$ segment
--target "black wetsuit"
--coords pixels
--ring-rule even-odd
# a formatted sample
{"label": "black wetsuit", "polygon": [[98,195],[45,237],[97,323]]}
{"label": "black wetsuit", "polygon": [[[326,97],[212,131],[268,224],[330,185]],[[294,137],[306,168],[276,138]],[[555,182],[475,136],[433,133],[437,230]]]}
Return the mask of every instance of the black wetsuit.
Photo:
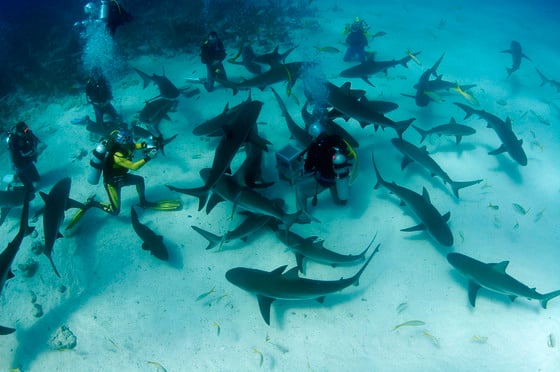
{"label": "black wetsuit", "polygon": [[8,142],[11,158],[18,177],[23,184],[28,190],[34,190],[33,182],[38,182],[40,178],[39,174],[35,166],[37,159],[37,148],[39,140],[32,132],[32,131],[28,129],[23,133],[10,135]]}
{"label": "black wetsuit", "polygon": [[107,27],[110,33],[113,35],[118,27],[128,22],[132,21],[133,18],[131,14],[126,11],[119,2],[115,0],[111,0],[109,3],[109,9],[107,23]]}
{"label": "black wetsuit", "polygon": [[226,56],[226,52],[222,41],[216,36],[216,40],[212,42],[213,41],[206,40],[201,47],[201,62],[207,66],[207,79],[205,86],[208,91],[213,91],[215,78],[219,75],[222,79],[228,79],[222,62]]}
{"label": "black wetsuit", "polygon": [[348,145],[343,138],[337,135],[330,135],[323,133],[312,142],[306,150],[307,154],[304,165],[304,172],[309,173],[314,172],[316,180],[324,187],[329,187],[334,184],[336,176],[333,163],[333,156],[337,153],[337,149],[342,154],[349,160],[352,156]]}
{"label": "black wetsuit", "polygon": [[86,95],[87,101],[93,105],[95,114],[96,124],[101,127],[104,126],[103,116],[106,114],[110,115],[114,121],[118,121],[119,118],[116,110],[110,102],[113,99],[111,87],[103,76],[91,77],[86,86]]}

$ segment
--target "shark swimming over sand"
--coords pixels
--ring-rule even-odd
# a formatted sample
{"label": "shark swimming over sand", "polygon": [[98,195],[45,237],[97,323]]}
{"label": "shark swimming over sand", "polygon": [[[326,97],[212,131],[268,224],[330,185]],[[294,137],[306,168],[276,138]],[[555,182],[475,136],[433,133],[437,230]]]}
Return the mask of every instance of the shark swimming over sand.
{"label": "shark swimming over sand", "polygon": [[450,217],[449,211],[445,215],[441,215],[431,203],[427,190],[424,187],[422,195],[406,188],[398,185],[394,182],[390,183],[384,180],[379,172],[372,153],[372,160],[377,178],[376,188],[383,186],[400,198],[402,203],[408,206],[421,222],[419,225],[400,230],[406,232],[426,230],[437,242],[443,246],[448,247],[452,246],[454,241],[452,233],[447,223]]}
{"label": "shark swimming over sand", "polygon": [[[14,238],[0,255],[0,295],[5,285],[6,281],[14,276],[11,271],[11,267],[14,259],[18,252],[24,237],[32,232],[35,229],[28,225],[29,209],[29,204],[32,193],[26,191],[24,199],[19,229]],[[7,335],[13,333],[16,329],[7,327],[0,326],[0,335]]]}
{"label": "shark swimming over sand", "polygon": [[458,124],[452,116],[449,123],[436,126],[429,129],[425,130],[414,125],[412,126],[421,136],[420,144],[429,136],[436,133],[439,137],[443,135],[456,137],[456,144],[459,144],[464,136],[472,135],[476,133],[475,129],[469,126]]}
{"label": "shark swimming over sand", "polygon": [[270,308],[273,301],[278,300],[318,300],[321,304],[324,300],[325,296],[342,290],[352,285],[358,285],[360,277],[372,259],[378,251],[379,245],[377,247],[357,273],[353,276],[349,278],[342,278],[338,280],[329,281],[309,279],[299,277],[297,266],[285,272],[287,265],[281,266],[274,270],[270,271],[266,271],[249,268],[239,267],[228,270],[225,275],[227,280],[234,285],[244,290],[257,296],[260,311],[263,318],[267,325],[270,325]]}
{"label": "shark swimming over sand", "polygon": [[406,56],[398,60],[394,59],[385,61],[377,61],[372,58],[370,58],[358,65],[354,66],[342,71],[340,74],[341,77],[352,78],[360,78],[370,85],[375,86],[367,79],[371,76],[379,72],[387,73],[388,69],[400,65],[408,69],[408,62],[415,56],[422,52],[416,52]]}
{"label": "shark swimming over sand", "polygon": [[494,292],[508,296],[512,301],[519,297],[523,297],[529,299],[535,299],[540,301],[542,307],[546,309],[548,301],[560,295],[560,290],[544,294],[538,293],[534,288],[530,288],[507,274],[506,271],[509,261],[504,261],[497,263],[485,263],[465,255],[458,253],[448,253],[447,258],[448,262],[464,276],[469,280],[468,295],[471,306],[475,307],[476,297],[479,289],[482,287]]}
{"label": "shark swimming over sand", "polygon": [[512,41],[509,49],[501,51],[501,53],[510,53],[512,56],[512,68],[506,68],[507,73],[509,78],[513,72],[519,70],[522,58],[525,58],[530,61],[531,59],[524,54],[521,47],[520,43],[516,41]]}
{"label": "shark swimming over sand", "polygon": [[133,229],[143,242],[142,245],[142,249],[145,250],[150,251],[151,254],[160,260],[167,261],[169,257],[169,254],[167,249],[163,242],[163,236],[157,234],[152,230],[145,225],[140,222],[136,211],[132,205],[131,207],[131,221]]}
{"label": "shark swimming over sand", "polygon": [[426,146],[419,148],[413,144],[403,139],[393,138],[391,141],[394,146],[404,155],[401,165],[401,169],[403,169],[411,162],[416,162],[427,169],[432,176],[436,176],[441,178],[443,182],[450,185],[455,196],[459,199],[459,190],[482,182],[482,179],[471,181],[457,182],[459,181],[453,181],[449,176],[429,154],[427,151]]}
{"label": "shark swimming over sand", "polygon": [[173,100],[177,98],[180,94],[180,90],[166,77],[162,75],[152,74],[151,76],[144,72],[136,68],[133,69],[139,74],[143,81],[143,88],[145,88],[152,82],[157,86],[160,92],[160,97],[154,97],[153,99],[161,98]]}
{"label": "shark swimming over sand", "polygon": [[522,166],[527,166],[527,157],[522,147],[523,141],[518,139],[512,129],[511,119],[507,117],[505,122],[496,116],[483,110],[478,110],[464,104],[455,102],[454,104],[466,112],[465,118],[467,118],[474,114],[475,114],[487,122],[487,127],[494,130],[502,142],[502,145],[497,149],[488,153],[491,155],[495,155],[507,152],[510,156],[513,159]]}

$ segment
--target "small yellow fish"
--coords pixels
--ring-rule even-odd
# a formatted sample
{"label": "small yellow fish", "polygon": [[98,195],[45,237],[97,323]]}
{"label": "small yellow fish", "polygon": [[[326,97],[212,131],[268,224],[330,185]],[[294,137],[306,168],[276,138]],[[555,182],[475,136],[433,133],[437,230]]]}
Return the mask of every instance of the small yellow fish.
{"label": "small yellow fish", "polygon": [[166,370],[160,363],[152,361],[147,361],[147,364],[151,365],[155,367],[156,367],[158,372],[167,372]]}
{"label": "small yellow fish", "polygon": [[338,49],[338,48],[330,46],[326,46],[322,47],[316,47],[314,48],[321,52],[330,53],[334,54],[342,52]]}
{"label": "small yellow fish", "polygon": [[467,92],[465,92],[459,84],[457,81],[457,86],[454,88],[451,89],[457,92],[468,102],[472,105],[475,106],[480,106],[480,104],[479,102],[474,96]]}
{"label": "small yellow fish", "polygon": [[499,206],[497,205],[493,205],[490,201],[488,207],[489,208],[490,208],[494,210],[499,210]]}
{"label": "small yellow fish", "polygon": [[421,62],[416,56],[410,49],[407,49],[406,53],[417,65],[421,66],[422,64]]}
{"label": "small yellow fish", "polygon": [[545,209],[543,209],[537,213],[535,217],[534,222],[537,222],[538,221],[543,217]]}
{"label": "small yellow fish", "polygon": [[531,142],[531,146],[535,146],[539,148],[542,153],[544,150],[544,145],[543,145],[537,141],[536,140]]}
{"label": "small yellow fish", "polygon": [[423,93],[428,96],[431,100],[437,103],[442,103],[446,101],[436,92],[430,91],[424,91]]}
{"label": "small yellow fish", "polygon": [[392,331],[394,331],[402,327],[415,326],[420,326],[425,325],[425,322],[418,320],[412,320],[399,324],[394,327]]}
{"label": "small yellow fish", "polygon": [[218,322],[214,321],[213,324],[214,328],[215,326],[217,330],[217,336],[220,336],[221,330],[220,326]]}
{"label": "small yellow fish", "polygon": [[528,209],[527,210],[520,205],[516,203],[512,203],[512,205],[515,211],[520,214],[522,215],[526,215],[530,210],[530,208]]}
{"label": "small yellow fish", "polygon": [[438,338],[432,335],[432,334],[425,330],[422,334],[428,338],[429,338],[433,345],[437,347],[439,347],[440,346]]}
{"label": "small yellow fish", "polygon": [[399,313],[399,314],[406,310],[408,307],[408,303],[404,302],[402,303],[397,306],[397,313]]}
{"label": "small yellow fish", "polygon": [[259,356],[259,367],[262,367],[264,361],[264,357],[262,353],[263,352],[260,352],[255,346],[253,349],[253,352],[258,354]]}
{"label": "small yellow fish", "polygon": [[476,335],[471,338],[471,340],[474,342],[480,343],[482,344],[487,342],[488,338],[489,337],[483,336],[478,336]]}
{"label": "small yellow fish", "polygon": [[556,341],[555,343],[555,338],[553,334],[549,334],[548,336],[547,343],[548,347],[553,348],[555,347]]}
{"label": "small yellow fish", "polygon": [[461,239],[461,243],[464,243],[465,238],[464,237],[464,233],[461,231],[459,231],[459,235]]}
{"label": "small yellow fish", "polygon": [[196,298],[195,302],[201,300],[211,294],[215,292],[215,287],[212,288],[212,289],[207,292],[203,293]]}

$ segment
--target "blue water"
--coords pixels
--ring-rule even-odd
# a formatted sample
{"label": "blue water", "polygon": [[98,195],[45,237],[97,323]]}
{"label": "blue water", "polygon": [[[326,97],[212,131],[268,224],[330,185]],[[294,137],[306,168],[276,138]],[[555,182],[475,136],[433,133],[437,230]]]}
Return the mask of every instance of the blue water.
{"label": "blue water", "polygon": [[[395,132],[361,128],[354,119],[336,121],[360,141],[358,171],[348,206],[335,206],[327,192],[320,194],[312,215],[322,222],[293,227],[299,235],[323,238],[325,247],[346,254],[360,253],[375,234],[382,247],[360,279],[360,285],[328,296],[324,304],[313,301],[274,301],[269,327],[262,320],[255,296],[227,282],[223,274],[235,266],[269,271],[284,265],[295,266],[295,258],[267,228],[244,241],[229,242],[219,251],[205,251],[206,241],[190,228],[191,224],[221,235],[241,221],[238,215],[231,221],[232,203],[221,203],[209,214],[199,210],[197,199],[169,192],[164,186],[192,187],[200,185],[199,169],[210,167],[218,140],[194,137],[192,128],[247,98],[246,91],[235,95],[220,86],[212,93],[203,90],[193,98],[180,97],[177,111],[161,124],[164,135],[180,134],[165,152],[137,173],[145,177],[148,197],[181,198],[185,208],[180,212],[141,212],[141,221],[164,237],[172,259],[166,263],[151,257],[130,227],[129,209],[136,201],[135,190],[123,189],[123,210],[117,218],[89,211],[78,228],[56,242],[54,257],[64,278],[56,279],[45,257],[31,254],[31,245],[42,240],[42,219],[32,222],[39,234],[25,239],[14,265],[16,276],[1,292],[0,325],[17,327],[16,333],[0,338],[0,370],[19,368],[23,371],[66,370],[153,371],[159,362],[168,371],[199,370],[289,370],[462,371],[473,370],[556,371],[560,362],[557,341],[560,337],[560,300],[552,299],[545,311],[537,302],[518,297],[512,304],[506,296],[481,289],[474,309],[467,300],[467,279],[449,265],[445,255],[452,250],[491,263],[510,261],[507,273],[543,294],[560,288],[556,201],[560,190],[558,128],[560,93],[548,85],[542,86],[536,67],[552,80],[560,81],[558,40],[560,4],[549,1],[403,1],[397,2],[279,1],[274,15],[259,10],[264,2],[192,1],[122,2],[136,20],[118,29],[114,37],[96,31],[83,35],[71,25],[84,19],[84,1],[1,1],[0,8],[0,122],[5,129],[24,119],[48,146],[36,165],[43,177],[39,188],[46,193],[61,177],[72,176],[72,197],[82,201],[95,192],[99,200],[106,200],[104,187],[88,185],[89,155],[100,139],[70,121],[93,113],[82,92],[91,66],[102,65],[113,85],[114,103],[126,122],[132,122],[146,100],[158,93],[153,85],[145,89],[132,67],[167,76],[181,88],[187,78],[206,75],[197,52],[209,29],[216,29],[224,40],[229,58],[237,51],[242,28],[258,53],[298,46],[286,61],[312,60],[318,64],[294,85],[292,97],[287,95],[284,83],[274,85],[298,124],[304,125],[300,113],[304,99],[303,80],[311,86],[325,78],[339,86],[349,80],[369,98],[399,103],[399,109],[386,115],[396,121],[415,117],[414,125],[426,129],[455,120],[476,129],[476,134],[464,137],[458,146],[453,138],[431,136],[422,143],[453,180],[484,179],[480,184],[463,189],[456,200],[448,186],[414,163],[401,170],[402,155],[390,144]],[[483,120],[466,116],[453,102],[468,103],[455,92],[442,92],[427,107],[419,107],[408,97],[421,74],[445,53],[437,72],[447,81],[477,85],[470,90],[484,109],[505,121],[508,116],[528,158],[528,166],[518,165],[507,153],[489,155],[501,142]],[[369,49],[379,61],[403,58],[405,50],[419,51],[420,66],[412,62],[372,76],[373,88],[360,79],[341,79],[338,73],[354,64],[341,61],[344,50],[342,29],[357,16],[367,21],[373,33],[387,33],[370,41]],[[418,193],[425,187],[439,213],[451,212],[449,225],[456,241],[451,249],[442,247],[424,232],[401,232],[419,222],[388,190],[376,189],[370,154],[374,153],[383,177]],[[264,173],[275,176],[274,153],[292,141],[271,91],[253,89],[250,96],[265,103],[258,121],[259,132],[272,143]],[[335,280],[355,274],[360,265],[334,268],[308,261],[306,278]],[[62,352],[49,349],[49,338],[60,325],[68,325],[78,338],[77,348]],[[294,190],[282,179],[265,195],[286,200],[289,212],[295,212]],[[510,54],[499,53],[517,40],[528,57],[508,79],[506,70],[513,62]],[[12,209],[0,230],[4,247],[15,235],[20,208]],[[30,257],[40,264],[34,278],[23,278],[18,266]],[[243,67],[225,63],[229,78],[237,82],[252,76]],[[1,150],[0,175],[12,173],[7,151]],[[410,127],[403,138],[420,147],[418,134]],[[45,314],[33,318],[32,291]],[[317,46],[338,48],[342,53],[317,52]],[[423,325],[394,327],[410,320],[421,320]],[[32,203],[33,214],[43,205],[38,196]]]}

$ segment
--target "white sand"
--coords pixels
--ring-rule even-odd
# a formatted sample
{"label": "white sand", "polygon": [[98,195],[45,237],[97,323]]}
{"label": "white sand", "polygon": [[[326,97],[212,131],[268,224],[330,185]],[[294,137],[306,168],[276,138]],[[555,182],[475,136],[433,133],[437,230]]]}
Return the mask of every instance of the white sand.
{"label": "white sand", "polygon": [[[511,66],[511,56],[497,52],[508,47],[511,40],[518,40],[537,67],[554,79],[560,79],[555,68],[559,57],[552,31],[557,35],[557,24],[533,20],[539,12],[528,9],[507,17],[506,9],[456,1],[451,5],[403,2],[352,8],[340,2],[336,13],[323,2],[314,2],[323,21],[321,31],[294,30],[293,38],[302,42],[289,59],[320,58],[326,76],[338,85],[346,81],[335,76],[345,67],[341,54],[318,54],[313,47],[338,44],[344,24],[359,14],[371,24],[373,33],[381,29],[388,34],[371,43],[379,59],[400,58],[405,49],[420,50],[423,66],[398,67],[371,79],[377,89],[355,79],[352,86],[367,89],[369,98],[393,100],[401,107],[388,115],[395,120],[417,117],[415,124],[425,128],[449,122],[450,115],[478,130],[456,147],[453,139],[432,137],[426,143],[429,151],[454,180],[484,179],[483,183],[462,190],[458,201],[446,186],[415,164],[401,172],[399,155],[389,142],[393,131],[376,132],[350,121],[345,126],[359,141],[360,172],[348,207],[336,207],[324,192],[312,214],[322,222],[293,227],[300,235],[324,238],[326,247],[341,253],[359,253],[376,233],[381,249],[361,278],[360,285],[326,297],[325,303],[276,301],[272,306],[270,327],[261,319],[256,298],[227,282],[223,274],[230,268],[242,266],[271,270],[282,265],[295,266],[295,258],[266,228],[245,242],[231,242],[221,251],[205,251],[206,241],[189,227],[193,224],[220,235],[240,221],[228,222],[232,205],[223,202],[209,215],[197,211],[197,199],[169,192],[164,184],[186,187],[202,184],[197,171],[211,164],[216,141],[197,138],[191,134],[192,127],[221,112],[226,102],[235,105],[246,98],[244,91],[234,97],[224,88],[189,99],[181,98],[177,112],[160,126],[166,135],[181,134],[167,149],[167,157],[160,156],[139,172],[146,179],[148,199],[179,197],[185,202],[183,212],[140,212],[140,220],[164,236],[172,258],[168,264],[145,253],[129,222],[130,207],[137,201],[134,188],[123,188],[123,210],[117,218],[90,210],[75,230],[56,242],[53,256],[63,279],[56,278],[45,256],[34,257],[30,250],[33,239],[25,238],[14,267],[32,257],[39,262],[39,270],[31,280],[18,275],[2,291],[0,324],[17,327],[17,332],[0,340],[0,369],[19,368],[23,371],[157,371],[159,362],[167,371],[209,370],[420,371],[473,371],[557,371],[560,364],[559,345],[548,345],[549,338],[560,339],[560,300],[552,300],[547,311],[523,298],[511,303],[507,297],[480,290],[476,309],[467,302],[467,282],[444,258],[449,251],[461,252],[486,262],[511,261],[508,273],[542,293],[560,289],[557,243],[559,239],[557,199],[559,192],[557,109],[548,103],[560,104],[554,88],[542,87],[531,62],[524,60],[519,71],[507,80],[505,68]],[[87,185],[89,155],[81,160],[72,159],[83,149],[90,151],[95,147],[84,127],[70,124],[70,120],[93,112],[82,96],[39,105],[21,115],[48,146],[38,163],[45,192],[63,176],[72,176],[71,197],[82,201],[94,192],[105,201],[104,187]],[[519,166],[506,154],[490,157],[487,152],[499,147],[499,138],[478,119],[463,120],[464,113],[450,103],[462,99],[450,93],[443,103],[420,108],[399,93],[413,93],[412,86],[426,67],[431,66],[444,51],[446,55],[439,69],[446,80],[478,84],[472,91],[486,110],[502,118],[509,116],[529,158],[528,167]],[[437,210],[451,213],[450,225],[456,241],[452,250],[443,249],[424,233],[406,233],[398,231],[417,223],[396,198],[383,189],[373,190],[375,179],[370,159],[373,150],[384,178],[419,192],[425,185]],[[130,65],[157,74],[164,65],[167,77],[181,86],[184,77],[204,75],[204,69],[195,55],[172,58],[140,57]],[[288,132],[270,90],[252,92],[253,98],[265,101],[258,128],[273,144],[270,156],[288,142]],[[114,85],[115,106],[129,121],[145,100],[157,94],[154,86],[142,91],[139,77],[132,72]],[[307,277],[328,280],[352,276],[360,266],[334,268],[307,262]],[[46,343],[59,326],[67,325],[78,338],[75,350],[53,352]],[[1,229],[4,246],[15,235],[20,208],[12,211]],[[282,182],[269,196],[286,196],[290,211],[295,211],[291,190]],[[277,87],[297,122],[301,122],[299,105],[285,95],[282,85]],[[32,317],[31,291],[46,313],[39,319]],[[250,76],[237,66],[226,65],[230,78]],[[392,328],[408,320],[423,320],[424,326]],[[1,174],[10,172],[7,154],[1,153]],[[404,138],[418,144],[419,136],[410,128]],[[511,203],[517,203],[529,211],[525,216],[516,212]],[[303,100],[302,84],[298,81],[294,93]],[[42,205],[38,197],[32,203],[32,213]],[[537,115],[552,123],[551,127],[538,121]],[[197,302],[197,296],[214,289],[210,294]],[[42,240],[41,219],[35,225]],[[64,294],[56,289],[61,285],[68,287]]]}

